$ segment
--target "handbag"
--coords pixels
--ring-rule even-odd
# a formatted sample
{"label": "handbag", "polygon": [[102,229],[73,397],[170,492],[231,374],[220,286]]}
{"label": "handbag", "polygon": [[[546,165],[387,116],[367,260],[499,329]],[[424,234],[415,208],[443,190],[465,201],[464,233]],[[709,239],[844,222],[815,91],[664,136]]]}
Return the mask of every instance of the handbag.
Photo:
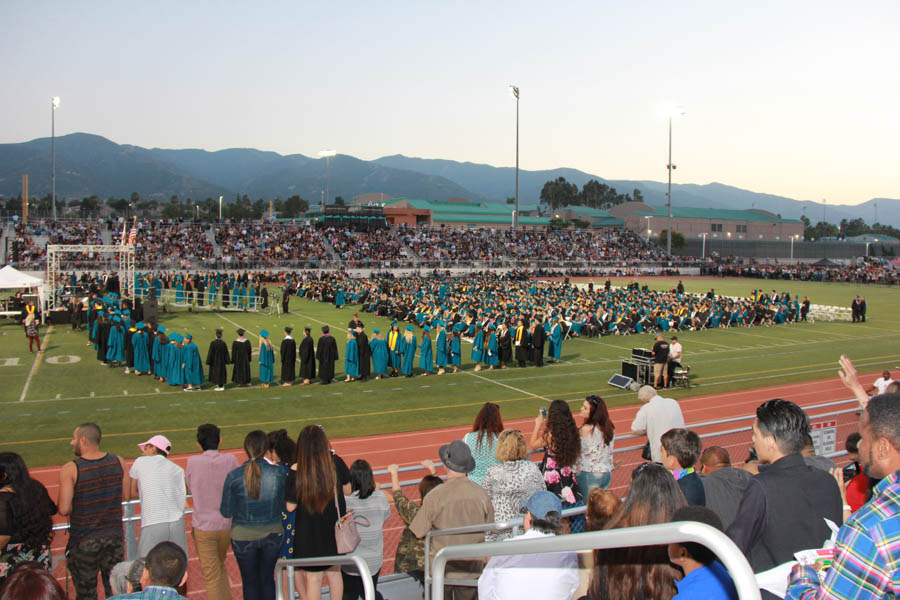
{"label": "handbag", "polygon": [[650,442],[648,441],[643,447],[641,453],[641,458],[648,461],[652,461],[652,456]]}
{"label": "handbag", "polygon": [[337,551],[338,554],[347,554],[353,552],[357,547],[361,540],[357,525],[370,526],[370,522],[367,517],[361,516],[357,517],[350,511],[341,516],[337,495],[337,491],[335,489],[335,504],[338,514],[338,518],[335,524],[335,536]]}

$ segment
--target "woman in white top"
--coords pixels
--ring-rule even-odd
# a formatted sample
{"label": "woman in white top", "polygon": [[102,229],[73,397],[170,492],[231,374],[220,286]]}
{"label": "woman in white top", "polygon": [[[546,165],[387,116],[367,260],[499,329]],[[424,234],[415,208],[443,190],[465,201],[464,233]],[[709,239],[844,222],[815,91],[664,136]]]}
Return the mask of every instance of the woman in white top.
{"label": "woman in white top", "polygon": [[591,489],[598,487],[605,489],[609,486],[611,479],[611,473],[614,468],[613,453],[614,424],[610,418],[606,404],[600,396],[592,395],[584,400],[579,416],[583,418],[583,423],[579,429],[581,440],[581,449],[577,475],[577,484],[581,493],[581,497],[587,499]]}
{"label": "woman in white top", "polygon": [[[345,497],[347,513],[352,512],[355,517],[364,517],[369,521],[369,525],[357,524],[361,542],[353,553],[364,559],[372,576],[373,585],[376,589],[375,599],[382,600],[382,595],[376,590],[383,557],[383,525],[390,515],[390,506],[385,494],[377,493],[372,468],[366,460],[355,460],[350,467],[350,482],[352,493]],[[354,600],[364,597],[363,581],[354,565],[342,566],[343,600]]]}
{"label": "woman in white top", "polygon": [[470,449],[476,464],[475,469],[468,474],[468,478],[476,483],[481,484],[487,470],[498,462],[495,456],[495,448],[499,434],[504,430],[499,405],[489,402],[483,405],[475,420],[472,431],[464,436],[463,441]]}

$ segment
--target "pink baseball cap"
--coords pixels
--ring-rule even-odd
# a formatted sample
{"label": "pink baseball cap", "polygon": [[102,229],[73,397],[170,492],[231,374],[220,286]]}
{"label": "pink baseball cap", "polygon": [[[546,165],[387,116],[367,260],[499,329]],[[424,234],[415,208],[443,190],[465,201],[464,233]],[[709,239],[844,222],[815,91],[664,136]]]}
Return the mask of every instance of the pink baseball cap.
{"label": "pink baseball cap", "polygon": [[169,440],[164,436],[160,435],[155,435],[145,442],[137,445],[143,450],[147,445],[153,446],[162,451],[168,453],[171,449],[171,444]]}

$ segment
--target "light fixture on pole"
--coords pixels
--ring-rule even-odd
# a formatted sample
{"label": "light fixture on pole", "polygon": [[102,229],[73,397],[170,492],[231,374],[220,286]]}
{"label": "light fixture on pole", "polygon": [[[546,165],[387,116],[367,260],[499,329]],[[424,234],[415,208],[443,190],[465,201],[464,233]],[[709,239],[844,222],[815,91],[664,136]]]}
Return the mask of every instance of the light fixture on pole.
{"label": "light fixture on pole", "polygon": [[650,234],[651,230],[650,225],[651,216],[644,216],[647,221],[647,225],[646,229],[647,233],[647,238],[648,244],[650,241]]}
{"label": "light fixture on pole", "polygon": [[667,235],[667,253],[671,255],[672,233],[671,189],[672,179],[672,172],[676,167],[672,162],[672,122],[674,116],[682,116],[686,113],[682,107],[677,107],[668,110],[668,161],[667,166],[668,176],[667,199],[667,212],[668,216]]}
{"label": "light fixture on pole", "polygon": [[799,236],[796,234],[792,235],[791,234],[790,240],[791,238],[791,243],[790,260],[793,261],[794,259],[794,242]]}
{"label": "light fixture on pole", "polygon": [[701,259],[705,259],[705,253],[706,239],[708,235],[707,233],[700,233],[699,235],[702,239],[702,252]]}
{"label": "light fixture on pole", "polygon": [[519,210],[519,88],[514,85],[510,85],[509,90],[511,94],[515,99],[516,103],[516,154],[515,177],[515,209],[512,226],[514,230],[518,228]]}
{"label": "light fixture on pole", "polygon": [[219,219],[221,222],[222,218],[222,206],[223,196],[220,195],[219,198]]}
{"label": "light fixture on pole", "polygon": [[55,198],[55,111],[60,105],[60,96],[55,96],[51,98],[51,197],[52,217],[55,221],[57,217],[57,212]]}
{"label": "light fixture on pole", "polygon": [[330,158],[336,155],[336,150],[323,150],[318,153],[320,157],[325,158],[326,162],[326,184],[325,191],[324,195],[322,199],[322,204],[329,200],[329,164]]}

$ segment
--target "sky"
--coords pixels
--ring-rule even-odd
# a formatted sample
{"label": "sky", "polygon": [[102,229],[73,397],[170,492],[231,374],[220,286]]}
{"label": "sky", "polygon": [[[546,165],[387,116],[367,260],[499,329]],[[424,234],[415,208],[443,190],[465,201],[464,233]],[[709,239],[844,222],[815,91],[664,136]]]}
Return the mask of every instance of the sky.
{"label": "sky", "polygon": [[897,143],[900,139],[899,1],[852,3],[827,0],[734,2],[573,0],[569,2],[392,0],[387,2],[209,1],[4,0],[0,5],[0,67],[6,87],[0,97],[0,144],[50,136],[50,97],[62,97],[56,113],[56,135],[83,131],[143,147],[220,149],[240,146],[311,156],[326,148],[368,160],[392,154],[509,166],[515,165],[516,107],[507,85],[519,86],[520,168],[531,170],[572,167],[609,179],[665,180],[668,146],[666,107],[679,107],[685,113],[672,119],[674,180],[680,183],[723,183],[755,191],[832,204],[857,204],[875,197],[900,198]]}

